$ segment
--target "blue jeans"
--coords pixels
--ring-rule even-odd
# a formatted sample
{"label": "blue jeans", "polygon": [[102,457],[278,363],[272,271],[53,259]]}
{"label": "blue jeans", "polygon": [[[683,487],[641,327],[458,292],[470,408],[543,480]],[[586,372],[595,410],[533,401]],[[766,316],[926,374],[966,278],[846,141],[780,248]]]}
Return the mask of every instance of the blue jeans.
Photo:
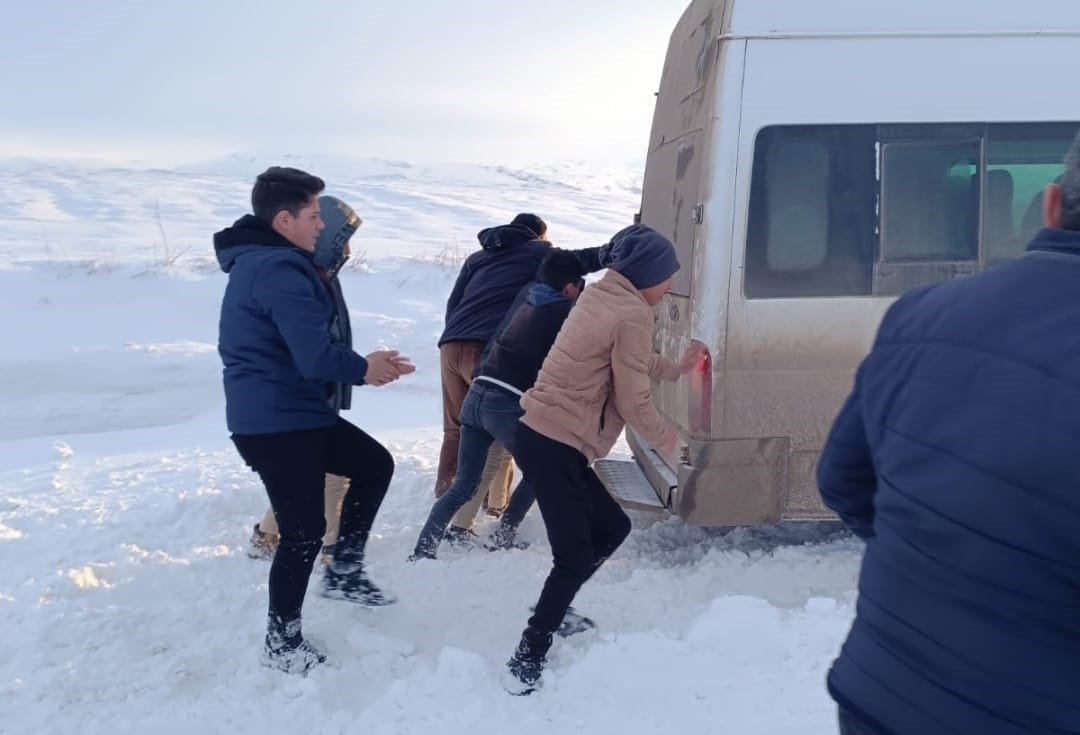
{"label": "blue jeans", "polygon": [[[522,410],[519,405],[520,397],[504,389],[477,379],[470,388],[462,405],[460,417],[461,430],[456,475],[452,485],[443,496],[436,501],[420,534],[413,556],[434,557],[448,525],[459,509],[471,500],[477,491],[490,446],[497,439],[513,456],[515,452],[515,437]],[[533,490],[524,476],[514,492],[507,508],[503,514],[500,525],[513,529],[522,521],[536,499]]]}

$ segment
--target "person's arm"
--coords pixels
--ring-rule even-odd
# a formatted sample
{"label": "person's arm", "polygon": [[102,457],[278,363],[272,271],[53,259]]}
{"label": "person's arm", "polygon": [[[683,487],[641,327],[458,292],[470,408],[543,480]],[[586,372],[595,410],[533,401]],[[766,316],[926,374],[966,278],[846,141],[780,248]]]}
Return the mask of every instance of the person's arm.
{"label": "person's arm", "polygon": [[673,449],[677,438],[677,432],[659,412],[652,401],[650,370],[653,355],[650,330],[647,326],[625,320],[617,326],[614,335],[611,360],[613,380],[613,396],[616,409],[625,422],[655,448],[669,451]]}
{"label": "person's arm", "polygon": [[670,381],[675,380],[681,376],[683,372],[680,364],[676,363],[665,357],[657,353],[653,353],[649,361],[649,365],[648,374],[651,379],[661,381]]}
{"label": "person's arm", "polygon": [[257,303],[265,309],[281,335],[299,372],[308,379],[357,384],[363,381],[369,367],[365,358],[332,339],[325,307],[317,291],[322,285],[311,278],[300,263],[278,263],[260,270],[253,287],[253,295]]}
{"label": "person's arm", "polygon": [[834,511],[851,531],[864,540],[873,538],[874,503],[877,481],[871,450],[867,441],[860,396],[862,371],[861,367],[856,376],[854,388],[841,409],[832,427],[818,463],[816,475],[819,490],[825,505]]}
{"label": "person's arm", "polygon": [[604,268],[600,263],[600,252],[603,246],[584,248],[571,251],[579,258],[586,272],[593,273]]}

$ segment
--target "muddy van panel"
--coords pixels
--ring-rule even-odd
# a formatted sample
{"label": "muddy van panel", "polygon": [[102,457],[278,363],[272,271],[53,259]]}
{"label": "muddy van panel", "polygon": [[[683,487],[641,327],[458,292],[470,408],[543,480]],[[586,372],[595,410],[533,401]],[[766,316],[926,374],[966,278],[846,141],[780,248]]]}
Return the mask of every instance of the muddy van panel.
{"label": "muddy van panel", "polygon": [[640,215],[641,221],[667,236],[675,245],[681,266],[673,282],[672,295],[690,297],[695,267],[694,259],[697,229],[702,217],[702,172],[711,168],[706,162],[715,94],[719,44],[728,0],[704,0],[694,3],[686,10],[672,34],[659,88],[647,158]]}
{"label": "muddy van panel", "polygon": [[683,267],[674,289],[656,309],[656,349],[675,359],[694,341],[709,350],[708,371],[654,387],[654,403],[681,431],[680,457],[663,459],[628,430],[634,457],[661,503],[692,525],[731,526],[833,518],[821,503],[814,474],[822,444],[887,307],[911,286],[967,275],[1019,255],[1034,226],[1028,222],[1041,186],[1053,179],[1079,123],[1068,95],[1049,95],[1032,81],[1080,44],[1080,2],[1047,0],[1034,6],[957,0],[943,18],[939,0],[913,0],[886,16],[869,3],[847,0],[694,0],[672,33],[653,119],[642,194],[641,221],[673,239]]}

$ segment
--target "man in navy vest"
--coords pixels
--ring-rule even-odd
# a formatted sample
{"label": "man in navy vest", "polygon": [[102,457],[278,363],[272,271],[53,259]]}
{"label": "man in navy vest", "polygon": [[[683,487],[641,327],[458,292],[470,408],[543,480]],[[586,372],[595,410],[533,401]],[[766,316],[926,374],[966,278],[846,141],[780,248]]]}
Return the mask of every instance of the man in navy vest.
{"label": "man in navy vest", "polygon": [[1080,733],[1080,319],[1080,137],[1067,155],[1064,175],[1043,194],[1044,225],[1022,257],[975,275],[912,290],[899,299],[885,315],[871,352],[858,369],[853,390],[835,422],[820,459],[817,478],[824,501],[866,543],[855,623],[828,677],[828,689],[840,707],[841,733],[950,734]]}

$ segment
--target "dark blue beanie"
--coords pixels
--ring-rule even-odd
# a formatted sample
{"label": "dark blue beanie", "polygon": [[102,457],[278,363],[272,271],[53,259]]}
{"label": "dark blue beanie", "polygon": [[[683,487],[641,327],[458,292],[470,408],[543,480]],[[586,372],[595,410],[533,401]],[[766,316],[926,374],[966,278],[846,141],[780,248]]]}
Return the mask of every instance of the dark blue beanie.
{"label": "dark blue beanie", "polygon": [[633,225],[618,232],[600,252],[600,265],[615,270],[630,281],[637,289],[643,289],[658,285],[676,273],[680,267],[674,248],[669,240],[651,228],[644,225]]}

